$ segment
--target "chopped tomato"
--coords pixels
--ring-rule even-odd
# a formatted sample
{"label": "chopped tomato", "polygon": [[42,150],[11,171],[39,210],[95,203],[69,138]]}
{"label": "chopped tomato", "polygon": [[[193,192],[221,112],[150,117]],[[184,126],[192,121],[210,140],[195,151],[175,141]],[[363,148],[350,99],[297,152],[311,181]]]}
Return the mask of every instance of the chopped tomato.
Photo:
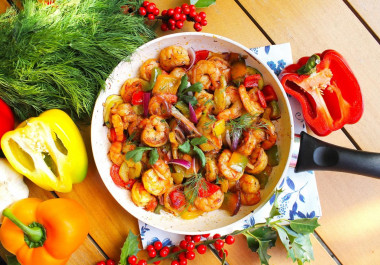
{"label": "chopped tomato", "polygon": [[201,183],[199,187],[199,191],[198,193],[199,197],[208,197],[212,195],[214,193],[220,189],[221,188],[217,185],[206,181],[203,182],[205,183]]}
{"label": "chopped tomato", "polygon": [[114,164],[111,166],[110,173],[111,177],[113,181],[117,186],[125,188],[127,183],[122,180],[119,174],[120,166]]}
{"label": "chopped tomato", "polygon": [[183,192],[177,189],[176,189],[169,194],[169,199],[170,197],[171,204],[173,208],[178,209],[185,205],[186,203],[186,198]]}
{"label": "chopped tomato", "polygon": [[143,98],[144,92],[142,91],[137,91],[133,93],[132,98],[132,104],[135,105],[142,105],[143,103]]}
{"label": "chopped tomato", "polygon": [[258,90],[257,93],[259,100],[260,103],[263,108],[266,108],[267,106],[267,105],[264,94],[263,93],[261,90]]}
{"label": "chopped tomato", "polygon": [[264,95],[266,101],[269,102],[274,100],[277,101],[278,99],[276,94],[272,86],[270,85],[266,85],[262,90],[262,92]]}

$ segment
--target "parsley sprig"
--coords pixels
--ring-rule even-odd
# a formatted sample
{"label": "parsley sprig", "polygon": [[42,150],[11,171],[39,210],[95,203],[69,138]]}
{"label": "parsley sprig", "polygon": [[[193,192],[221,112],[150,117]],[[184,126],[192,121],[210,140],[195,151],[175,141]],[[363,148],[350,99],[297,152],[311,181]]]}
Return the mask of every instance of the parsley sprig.
{"label": "parsley sprig", "polygon": [[190,103],[193,107],[194,106],[198,103],[196,98],[193,96],[188,95],[188,92],[201,92],[203,88],[203,85],[199,82],[195,83],[192,85],[188,87],[188,78],[186,74],[182,76],[180,85],[178,89],[178,93],[177,94],[179,98],[179,101],[183,101],[188,104]]}
{"label": "parsley sprig", "polygon": [[156,163],[159,157],[159,156],[158,152],[156,148],[148,147],[136,147],[134,150],[127,152],[125,156],[127,160],[132,159],[135,163],[140,162],[145,151],[150,151],[149,156],[149,163],[152,165]]}
{"label": "parsley sprig", "polygon": [[197,154],[201,162],[202,166],[203,167],[204,167],[206,163],[206,159],[205,155],[201,149],[197,146],[205,143],[209,140],[204,136],[200,136],[202,137],[197,137],[192,139],[191,142],[189,139],[177,148],[182,152],[187,154],[191,152],[191,147],[193,147],[193,151]]}

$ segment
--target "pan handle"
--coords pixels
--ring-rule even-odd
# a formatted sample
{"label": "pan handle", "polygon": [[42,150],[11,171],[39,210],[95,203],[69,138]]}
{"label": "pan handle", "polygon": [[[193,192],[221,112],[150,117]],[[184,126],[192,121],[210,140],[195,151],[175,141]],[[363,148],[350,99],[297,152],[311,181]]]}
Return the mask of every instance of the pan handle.
{"label": "pan handle", "polygon": [[304,132],[301,132],[300,146],[297,163],[295,167],[295,172],[300,172],[310,170],[314,170],[337,171],[358,174],[378,178],[380,178],[380,154],[378,153],[360,151],[346,148],[327,143],[315,138]]}

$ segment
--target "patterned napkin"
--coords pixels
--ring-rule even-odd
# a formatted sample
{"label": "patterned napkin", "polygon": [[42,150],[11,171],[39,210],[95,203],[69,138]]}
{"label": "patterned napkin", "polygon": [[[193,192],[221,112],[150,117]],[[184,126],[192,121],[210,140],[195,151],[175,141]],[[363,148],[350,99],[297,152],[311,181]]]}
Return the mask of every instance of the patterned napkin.
{"label": "patterned napkin", "polygon": [[[311,171],[307,172],[295,173],[293,168],[289,168],[286,175],[278,186],[284,190],[279,199],[281,217],[292,219],[301,218],[305,218],[320,217],[322,214],[314,172]],[[274,45],[251,49],[255,55],[268,65],[273,72],[277,75],[289,64],[293,63],[291,49],[289,42],[284,44]],[[157,228],[150,226],[139,220],[139,225],[142,243],[144,248],[155,241],[160,240],[166,246],[177,245],[184,236],[163,231]],[[275,197],[272,197],[271,200],[258,211],[249,215],[244,219],[238,222],[233,230],[238,230],[252,226],[256,223],[260,223],[265,222],[265,218],[269,216],[269,213]],[[301,107],[297,100],[288,95],[293,114],[295,134],[300,134],[300,132],[306,129]],[[226,234],[233,231],[225,230],[227,231],[220,231],[220,234]]]}

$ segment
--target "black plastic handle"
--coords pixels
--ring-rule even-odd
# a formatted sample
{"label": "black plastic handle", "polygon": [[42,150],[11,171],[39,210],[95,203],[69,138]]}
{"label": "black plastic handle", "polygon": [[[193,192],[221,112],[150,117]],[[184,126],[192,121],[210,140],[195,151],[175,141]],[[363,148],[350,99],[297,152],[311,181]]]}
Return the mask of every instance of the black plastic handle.
{"label": "black plastic handle", "polygon": [[301,132],[300,148],[297,163],[295,168],[295,172],[300,172],[310,170],[314,170],[337,171],[358,174],[373,177],[380,178],[380,154],[378,153],[360,151],[337,146],[322,141],[315,138],[304,132]]}

